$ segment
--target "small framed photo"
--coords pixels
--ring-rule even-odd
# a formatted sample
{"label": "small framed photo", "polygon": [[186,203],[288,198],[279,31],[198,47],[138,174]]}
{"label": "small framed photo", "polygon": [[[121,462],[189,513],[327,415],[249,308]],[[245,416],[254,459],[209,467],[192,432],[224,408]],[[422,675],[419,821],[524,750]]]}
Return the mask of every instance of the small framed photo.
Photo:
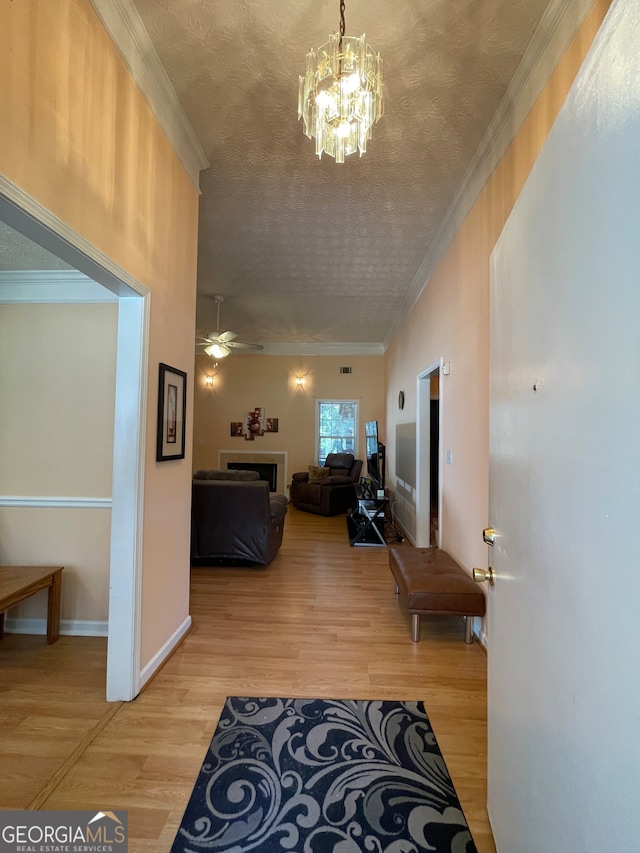
{"label": "small framed photo", "polygon": [[185,457],[186,381],[187,383],[187,373],[163,363],[159,364],[159,374],[158,415],[156,461],[165,461],[173,459],[181,459]]}

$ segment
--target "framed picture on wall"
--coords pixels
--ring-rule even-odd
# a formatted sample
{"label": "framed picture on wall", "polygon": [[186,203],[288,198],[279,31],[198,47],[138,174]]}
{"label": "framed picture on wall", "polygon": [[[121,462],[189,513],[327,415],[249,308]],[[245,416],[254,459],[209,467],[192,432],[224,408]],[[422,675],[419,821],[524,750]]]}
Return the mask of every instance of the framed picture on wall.
{"label": "framed picture on wall", "polygon": [[185,454],[186,383],[187,379],[187,373],[163,363],[159,363],[159,372],[158,417],[157,434],[157,444],[156,461],[163,461],[184,458]]}

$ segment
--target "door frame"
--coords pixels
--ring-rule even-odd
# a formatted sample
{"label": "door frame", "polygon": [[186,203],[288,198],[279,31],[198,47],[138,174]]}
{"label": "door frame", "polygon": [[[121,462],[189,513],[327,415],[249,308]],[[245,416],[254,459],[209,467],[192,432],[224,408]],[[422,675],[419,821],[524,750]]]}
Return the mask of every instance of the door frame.
{"label": "door frame", "polygon": [[116,367],[109,591],[109,620],[107,650],[106,701],[129,701],[140,691],[140,655],[142,544],[149,332],[151,295],[149,290],[20,188],[0,174],[0,218],[10,226],[118,296],[118,322]]}
{"label": "door frame", "polygon": [[431,546],[431,486],[430,482],[431,470],[430,458],[431,418],[431,378],[436,374],[439,379],[439,436],[438,459],[439,470],[438,487],[438,519],[437,546],[440,547],[442,540],[442,480],[443,412],[444,407],[442,373],[445,358],[441,357],[417,375],[416,416],[416,508],[415,547],[426,548]]}

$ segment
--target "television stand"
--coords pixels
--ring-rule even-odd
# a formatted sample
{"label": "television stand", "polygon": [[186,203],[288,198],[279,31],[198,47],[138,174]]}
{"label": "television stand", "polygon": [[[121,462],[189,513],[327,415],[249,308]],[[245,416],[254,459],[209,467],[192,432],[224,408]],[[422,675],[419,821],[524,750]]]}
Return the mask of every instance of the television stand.
{"label": "television stand", "polygon": [[388,498],[361,498],[362,488],[356,485],[357,507],[347,518],[350,542],[351,546],[386,546],[387,544],[384,534],[386,508],[389,502]]}

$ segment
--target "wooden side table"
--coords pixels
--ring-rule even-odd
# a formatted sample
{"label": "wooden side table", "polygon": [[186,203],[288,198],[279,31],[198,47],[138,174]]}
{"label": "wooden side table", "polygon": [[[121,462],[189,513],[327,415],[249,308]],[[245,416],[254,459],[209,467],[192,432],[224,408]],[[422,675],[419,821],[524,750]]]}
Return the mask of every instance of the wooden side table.
{"label": "wooden side table", "polygon": [[0,640],[4,635],[4,614],[6,610],[24,600],[42,589],[48,588],[47,637],[47,641],[50,645],[58,640],[60,631],[61,593],[61,574],[64,567],[38,566],[0,566]]}

